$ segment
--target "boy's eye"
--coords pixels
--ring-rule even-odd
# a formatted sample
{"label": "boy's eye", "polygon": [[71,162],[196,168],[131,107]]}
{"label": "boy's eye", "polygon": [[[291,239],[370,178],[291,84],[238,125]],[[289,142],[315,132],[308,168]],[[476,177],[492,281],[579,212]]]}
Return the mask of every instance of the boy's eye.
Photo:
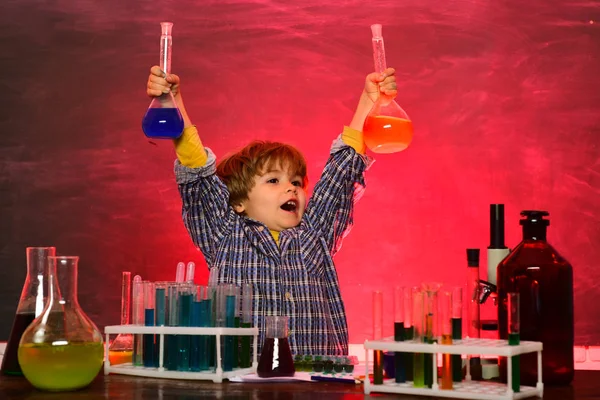
{"label": "boy's eye", "polygon": [[303,186],[302,185],[302,182],[297,180],[296,180],[292,182],[293,185],[299,187]]}
{"label": "boy's eye", "polygon": [[268,180],[267,183],[278,183],[278,179],[276,178],[272,178]]}

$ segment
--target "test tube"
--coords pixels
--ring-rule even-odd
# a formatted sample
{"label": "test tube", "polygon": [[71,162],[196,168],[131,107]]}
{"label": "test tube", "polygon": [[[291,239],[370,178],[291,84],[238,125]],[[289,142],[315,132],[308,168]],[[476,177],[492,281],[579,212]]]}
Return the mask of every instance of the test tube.
{"label": "test tube", "polygon": [[[144,325],[144,296],[142,279],[140,275],[136,275],[133,280],[132,297],[132,325]],[[133,351],[132,362],[134,366],[143,366],[143,336],[140,334],[135,334],[134,337]]]}
{"label": "test tube", "polygon": [[[179,290],[179,283],[169,283],[167,288],[168,292],[168,311],[167,326],[174,327],[178,326],[179,314],[178,316]],[[166,341],[166,358],[164,362],[165,368],[169,370],[177,370],[179,354],[178,343],[178,335],[166,335],[165,339]]]}
{"label": "test tube", "polygon": [[[202,303],[205,288],[199,285],[195,285],[195,295],[193,299],[191,313],[191,321],[190,325],[193,327],[198,327],[202,326],[202,310],[203,305]],[[197,335],[191,336],[190,345],[190,370],[196,372],[200,371],[201,357],[201,336]]]}
{"label": "test tube", "polygon": [[[223,287],[224,315],[224,327],[235,327],[235,319],[237,299],[235,285],[231,284],[227,284]],[[223,371],[231,371],[235,363],[234,360],[235,353],[234,348],[234,342],[235,344],[234,336],[226,335],[223,341]]]}
{"label": "test tube", "polygon": [[[462,287],[454,287],[452,294],[452,340],[462,340],[462,295],[463,291]],[[462,362],[461,355],[452,355],[452,374],[454,382],[462,382]]]}
{"label": "test tube", "polygon": [[[508,318],[507,324],[508,328],[508,345],[520,345],[520,325],[519,302],[519,293],[510,292],[512,293],[507,293],[507,298],[508,302],[507,306],[508,312],[507,318]],[[512,373],[511,371],[512,388],[513,392],[520,392],[520,356],[511,356],[511,363]]]}
{"label": "test tube", "polygon": [[[438,310],[437,293],[441,285],[438,283],[423,283],[424,295],[424,315],[425,320],[424,333],[424,342],[431,344],[437,342],[438,331],[439,329],[437,320],[438,316]],[[424,359],[424,375],[425,385],[430,388],[433,386],[433,353],[425,353],[423,357]]]}
{"label": "test tube", "polygon": [[195,263],[193,262],[188,262],[186,270],[186,273],[185,282],[189,282],[193,283],[194,279],[195,267]]}
{"label": "test tube", "polygon": [[181,262],[180,261],[177,265],[176,270],[176,282],[179,283],[183,283],[185,278],[185,263]]}
{"label": "test tube", "polygon": [[[155,285],[155,326],[166,326],[166,313],[167,291],[167,282],[157,282]],[[155,338],[156,350],[155,348],[156,354],[160,354],[161,339],[160,335],[156,335]],[[158,367],[160,368],[164,367],[165,360],[164,359],[165,352],[163,347],[163,358],[161,361],[160,356],[155,360]]]}
{"label": "test tube", "polygon": [[[450,345],[453,343],[452,338],[452,313],[453,301],[452,292],[446,291],[442,292],[440,297],[441,333],[441,345]],[[446,390],[450,390],[453,388],[452,367],[452,361],[451,354],[443,354],[441,389]]]}
{"label": "test tube", "polygon": [[[413,317],[414,339],[417,342],[424,342],[426,338],[424,330],[425,324],[425,314],[424,309],[425,293],[418,288],[412,288],[413,306]],[[417,388],[422,388],[425,386],[424,373],[424,353],[414,353],[413,358],[413,386]]]}
{"label": "test tube", "polygon": [[[404,332],[405,340],[412,341],[414,337],[413,314],[413,288],[406,288],[404,292]],[[404,353],[406,381],[413,381],[413,361],[414,353]]]}
{"label": "test tube", "polygon": [[[394,341],[404,341],[405,336],[404,327],[404,287],[398,286],[394,288]],[[404,353],[400,352],[394,352],[395,381],[398,383],[404,383],[406,380]]]}
{"label": "test tube", "polygon": [[[200,322],[202,327],[211,327],[212,301],[209,295],[209,286],[204,286],[202,292]],[[212,336],[202,335],[200,342],[200,364],[199,366],[200,370],[208,370],[210,367],[210,353],[211,355],[210,340]]]}
{"label": "test tube", "polygon": [[[373,294],[373,340],[378,340],[382,339],[383,333],[383,293],[380,291],[374,291]],[[373,354],[374,360],[373,368],[374,370],[374,379],[373,384],[378,385],[383,383],[383,350],[374,350]]]}
{"label": "test tube", "polygon": [[[195,285],[185,284],[181,284],[179,288],[178,311],[179,316],[178,319],[178,326],[183,327],[187,327],[191,326],[191,315],[195,289]],[[178,344],[179,356],[177,364],[177,370],[182,371],[190,371],[190,347],[191,339],[190,335],[178,335]]]}
{"label": "test tube", "polygon": [[[155,286],[153,282],[143,281],[144,301],[144,326],[155,326]],[[157,365],[156,359],[155,334],[143,334],[143,361],[144,367],[156,367]]]}
{"label": "test tube", "polygon": [[[217,306],[218,272],[218,267],[211,267],[209,272],[208,287],[208,293],[209,303],[206,305],[209,307],[210,315],[209,314],[210,321],[210,325],[208,326],[214,327],[218,326],[217,323]],[[209,341],[209,346],[208,351],[209,363],[210,367],[216,367],[216,336],[212,335],[208,337]]]}
{"label": "test tube", "polygon": [[[252,284],[244,283],[241,288],[242,292],[241,296],[242,298],[242,319],[240,325],[243,328],[252,328]],[[246,335],[241,337],[241,344],[240,367],[245,368],[251,367],[251,336]]]}
{"label": "test tube", "polygon": [[[468,317],[468,325],[467,336],[471,339],[480,339],[480,315],[479,292],[479,264],[480,250],[473,248],[467,250],[467,264],[468,262],[467,275]],[[481,364],[480,357],[468,355],[467,357],[470,367],[469,372],[473,375],[474,379],[481,379]],[[467,379],[471,379],[470,374]]]}
{"label": "test tube", "polygon": [[[110,345],[109,352],[109,360],[111,365],[114,365],[132,362],[133,344],[133,336],[130,334],[120,333],[113,341]],[[121,293],[121,314],[120,325],[128,325],[130,320],[131,292],[131,272],[125,271],[122,272]]]}

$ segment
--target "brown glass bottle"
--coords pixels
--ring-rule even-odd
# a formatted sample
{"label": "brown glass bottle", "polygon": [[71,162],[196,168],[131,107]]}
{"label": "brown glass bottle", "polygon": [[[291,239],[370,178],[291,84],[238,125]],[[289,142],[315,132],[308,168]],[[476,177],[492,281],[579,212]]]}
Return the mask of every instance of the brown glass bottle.
{"label": "brown glass bottle", "polygon": [[[539,341],[543,342],[542,365],[542,376],[544,384],[553,385],[567,385],[573,380],[574,368],[573,350],[574,340],[573,288],[573,277],[572,266],[546,241],[546,230],[550,220],[542,218],[550,214],[545,211],[526,210],[521,212],[521,216],[526,217],[519,222],[523,227],[523,241],[498,265],[497,272],[499,302],[498,307],[499,333],[501,339],[507,339],[507,293],[517,291],[520,295],[521,341]],[[537,353],[521,354],[521,384],[534,386],[537,381]],[[506,358],[501,357],[500,362],[500,378],[506,381]]]}

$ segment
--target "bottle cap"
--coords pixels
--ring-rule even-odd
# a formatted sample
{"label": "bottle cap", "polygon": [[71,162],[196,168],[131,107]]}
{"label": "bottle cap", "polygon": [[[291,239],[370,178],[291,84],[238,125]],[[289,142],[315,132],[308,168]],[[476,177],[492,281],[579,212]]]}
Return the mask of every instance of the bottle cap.
{"label": "bottle cap", "polygon": [[502,249],[506,248],[504,241],[505,237],[505,229],[504,208],[504,204],[490,204],[490,249]]}
{"label": "bottle cap", "polygon": [[480,251],[480,249],[471,248],[467,248],[467,258],[468,266],[471,267],[479,267]]}

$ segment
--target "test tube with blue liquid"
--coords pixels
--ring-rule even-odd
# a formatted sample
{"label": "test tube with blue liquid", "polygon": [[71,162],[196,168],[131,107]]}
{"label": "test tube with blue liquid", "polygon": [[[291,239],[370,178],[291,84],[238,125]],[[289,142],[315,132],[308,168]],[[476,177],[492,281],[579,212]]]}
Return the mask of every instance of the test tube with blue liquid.
{"label": "test tube with blue liquid", "polygon": [[[241,311],[242,317],[240,327],[245,328],[252,328],[252,284],[244,283],[241,288],[242,294],[241,293],[242,300]],[[241,336],[241,343],[240,367],[245,368],[251,367],[251,336]]]}
{"label": "test tube with blue liquid", "polygon": [[[195,295],[195,286],[192,284],[182,284],[179,288],[178,310],[179,312],[179,327],[187,327],[191,326],[191,320],[192,306]],[[191,335],[178,335],[178,345],[179,355],[177,365],[177,369],[180,371],[190,371],[190,353]]]}
{"label": "test tube with blue liquid", "polygon": [[[202,288],[200,302],[200,323],[202,327],[212,327],[212,301],[208,286],[203,286]],[[200,360],[199,367],[201,371],[210,369],[211,339],[212,335],[204,335],[200,337]]]}
{"label": "test tube with blue liquid", "polygon": [[[191,327],[202,327],[202,308],[203,306],[202,301],[205,288],[199,285],[195,285],[195,290],[191,313]],[[201,335],[195,335],[191,337],[190,344],[190,370],[195,372],[200,371],[201,359]]]}
{"label": "test tube with blue liquid", "polygon": [[[137,326],[144,325],[144,297],[143,284],[141,276],[137,275],[133,278],[132,297],[132,324]],[[132,364],[135,366],[143,366],[143,336],[140,334],[134,334]]]}
{"label": "test tube with blue liquid", "polygon": [[[155,326],[155,287],[154,283],[145,281],[144,283],[144,326]],[[155,334],[143,334],[143,363],[144,367],[157,367],[155,340]]]}
{"label": "test tube with blue liquid", "polygon": [[[235,328],[235,323],[238,307],[237,287],[231,283],[226,286],[225,301],[225,326],[229,328]],[[237,366],[236,358],[237,354],[237,341],[236,343],[237,336],[229,335],[225,335],[225,342],[224,365],[224,371],[230,371]],[[239,324],[239,317],[238,322]]]}

